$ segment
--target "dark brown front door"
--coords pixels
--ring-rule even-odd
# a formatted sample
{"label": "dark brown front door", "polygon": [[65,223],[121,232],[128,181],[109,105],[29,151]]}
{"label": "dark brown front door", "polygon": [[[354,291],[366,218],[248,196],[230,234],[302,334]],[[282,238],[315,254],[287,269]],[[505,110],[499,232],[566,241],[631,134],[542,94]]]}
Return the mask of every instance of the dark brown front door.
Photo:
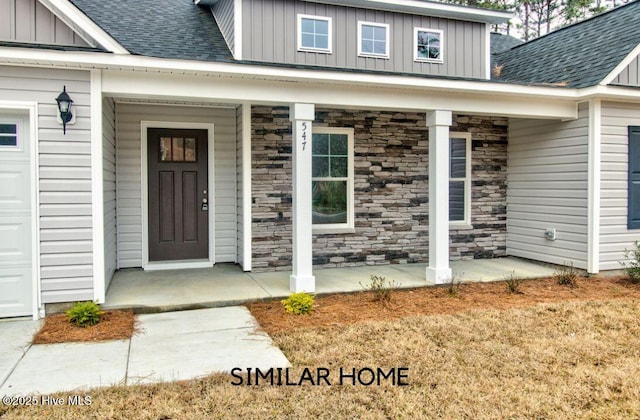
{"label": "dark brown front door", "polygon": [[207,178],[208,168],[207,130],[166,129],[150,129],[148,133],[148,232],[149,261],[198,259],[209,258],[208,245],[208,211],[212,210],[209,195]]}

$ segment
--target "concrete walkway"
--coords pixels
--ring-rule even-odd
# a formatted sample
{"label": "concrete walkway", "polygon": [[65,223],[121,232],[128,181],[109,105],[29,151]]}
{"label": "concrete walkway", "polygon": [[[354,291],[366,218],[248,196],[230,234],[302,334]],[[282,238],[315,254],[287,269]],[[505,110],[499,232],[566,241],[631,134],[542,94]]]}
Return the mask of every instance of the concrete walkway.
{"label": "concrete walkway", "polygon": [[118,384],[134,384],[191,379],[217,372],[228,372],[235,367],[257,367],[263,369],[271,367],[287,367],[289,363],[284,355],[272,342],[269,336],[258,329],[259,325],[245,307],[228,307],[222,308],[140,315],[138,319],[139,332],[130,339],[90,343],[74,343],[39,345],[30,345],[33,334],[41,324],[37,321],[0,321],[0,395],[10,395],[45,394],[64,391],[71,392],[94,387]]}
{"label": "concrete walkway", "polygon": [[[116,272],[106,296],[105,308],[132,308],[139,313],[146,313],[234,305],[254,301],[285,297],[289,295],[289,271],[257,273],[245,273],[235,264],[216,264],[213,268],[201,269],[154,271],[144,271],[140,269],[126,269]],[[317,294],[362,291],[364,285],[369,283],[371,275],[383,276],[398,283],[404,288],[424,287],[429,285],[426,281],[426,264],[395,264],[340,268],[320,269],[315,270]],[[517,258],[504,258],[450,262],[455,277],[464,282],[493,281],[503,280],[512,273],[521,278],[533,278],[553,275],[554,267]]]}

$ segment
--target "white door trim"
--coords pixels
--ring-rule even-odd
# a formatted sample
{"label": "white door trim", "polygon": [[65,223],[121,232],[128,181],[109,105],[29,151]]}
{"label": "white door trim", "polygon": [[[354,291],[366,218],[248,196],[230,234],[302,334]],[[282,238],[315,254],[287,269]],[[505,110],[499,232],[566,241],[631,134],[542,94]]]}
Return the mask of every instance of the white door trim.
{"label": "white door trim", "polygon": [[[192,268],[211,267],[215,262],[215,197],[214,156],[214,124],[208,123],[175,122],[157,121],[141,121],[141,190],[142,212],[142,269],[147,270],[155,270],[185,268]],[[148,243],[148,174],[147,155],[148,151],[147,142],[147,132],[148,128],[187,129],[205,129],[208,133],[208,193],[210,206],[208,211],[209,233],[209,260],[177,261],[171,264],[160,262],[149,262]]]}
{"label": "white door trim", "polygon": [[40,240],[39,189],[38,185],[39,175],[38,140],[38,126],[37,122],[38,108],[38,102],[10,101],[6,101],[0,100],[0,111],[18,112],[22,114],[28,112],[28,137],[30,144],[30,167],[31,209],[31,223],[32,227],[31,232],[32,272],[32,316],[35,321],[44,315],[44,308],[41,310],[40,257]]}

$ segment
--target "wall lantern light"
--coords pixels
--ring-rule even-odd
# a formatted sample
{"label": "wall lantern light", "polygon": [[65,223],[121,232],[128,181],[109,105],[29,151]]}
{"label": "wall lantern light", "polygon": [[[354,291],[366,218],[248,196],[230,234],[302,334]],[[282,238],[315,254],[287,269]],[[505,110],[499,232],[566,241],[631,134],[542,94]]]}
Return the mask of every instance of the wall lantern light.
{"label": "wall lantern light", "polygon": [[60,119],[63,125],[63,134],[66,134],[66,125],[72,121],[73,115],[71,111],[71,107],[73,100],[69,96],[66,91],[66,86],[64,86],[63,91],[57,96],[56,100],[58,107]]}

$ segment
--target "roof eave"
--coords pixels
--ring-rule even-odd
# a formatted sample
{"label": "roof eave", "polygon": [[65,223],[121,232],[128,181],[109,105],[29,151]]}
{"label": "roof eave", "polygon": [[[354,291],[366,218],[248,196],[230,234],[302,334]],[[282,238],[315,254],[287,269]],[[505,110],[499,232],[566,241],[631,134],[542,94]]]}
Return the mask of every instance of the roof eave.
{"label": "roof eave", "polygon": [[432,2],[415,0],[302,0],[310,2],[362,8],[367,8],[405,13],[438,17],[494,24],[500,24],[506,22],[514,17],[512,12],[501,11],[486,9],[461,6],[445,3]]}

